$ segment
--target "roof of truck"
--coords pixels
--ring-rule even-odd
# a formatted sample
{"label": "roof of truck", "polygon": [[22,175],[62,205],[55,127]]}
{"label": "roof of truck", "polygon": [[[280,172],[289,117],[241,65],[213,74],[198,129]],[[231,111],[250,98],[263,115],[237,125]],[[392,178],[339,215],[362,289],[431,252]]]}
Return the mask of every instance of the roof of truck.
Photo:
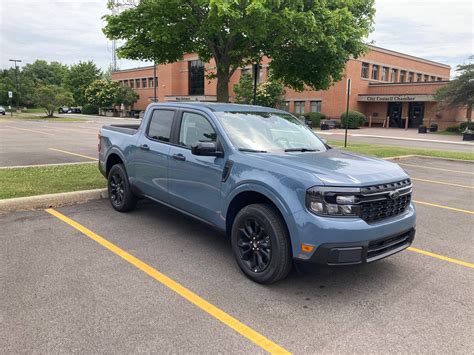
{"label": "roof of truck", "polygon": [[212,111],[217,112],[286,112],[284,111],[272,108],[254,105],[247,105],[228,103],[222,103],[200,102],[167,102],[165,103],[155,103],[150,105],[157,106],[174,106],[184,108],[190,108],[199,109],[206,108]]}

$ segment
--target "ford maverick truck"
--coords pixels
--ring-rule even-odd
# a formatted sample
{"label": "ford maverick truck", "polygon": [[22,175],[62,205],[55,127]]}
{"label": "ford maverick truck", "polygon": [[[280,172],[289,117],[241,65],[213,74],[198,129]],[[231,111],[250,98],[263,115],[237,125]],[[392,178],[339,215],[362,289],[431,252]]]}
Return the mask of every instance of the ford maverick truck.
{"label": "ford maverick truck", "polygon": [[108,181],[109,200],[116,211],[124,212],[133,209],[138,198],[147,198],[170,207],[215,227],[230,237],[234,256],[240,269],[251,279],[260,283],[273,283],[286,277],[295,261],[331,265],[370,263],[402,251],[412,244],[415,233],[415,209],[411,201],[412,185],[408,174],[394,163],[331,148],[312,131],[292,115],[284,111],[256,106],[209,103],[154,103],[149,105],[140,125],[112,125],[102,127],[99,136],[99,168]]}

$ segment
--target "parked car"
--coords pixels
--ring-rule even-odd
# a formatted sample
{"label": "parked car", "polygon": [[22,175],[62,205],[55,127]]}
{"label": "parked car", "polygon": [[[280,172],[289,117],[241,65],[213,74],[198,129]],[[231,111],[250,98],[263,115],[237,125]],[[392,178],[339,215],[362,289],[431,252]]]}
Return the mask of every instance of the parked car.
{"label": "parked car", "polygon": [[59,108],[58,111],[59,114],[64,113],[80,113],[82,112],[80,107],[71,107],[63,106]]}
{"label": "parked car", "polygon": [[4,107],[0,106],[0,113],[1,115],[5,115],[6,113],[6,111]]}
{"label": "parked car", "polygon": [[331,148],[295,117],[284,111],[256,106],[202,103],[154,103],[149,105],[140,125],[109,125],[102,128],[99,135],[99,169],[107,179],[110,202],[113,208],[121,212],[132,210],[138,198],[148,198],[185,213],[218,229],[231,237],[233,253],[240,268],[251,279],[260,283],[271,283],[283,279],[291,269],[294,261],[333,265],[343,265],[369,263],[399,252],[411,245],[415,234],[415,208],[411,202],[412,184],[406,172],[396,164]]}

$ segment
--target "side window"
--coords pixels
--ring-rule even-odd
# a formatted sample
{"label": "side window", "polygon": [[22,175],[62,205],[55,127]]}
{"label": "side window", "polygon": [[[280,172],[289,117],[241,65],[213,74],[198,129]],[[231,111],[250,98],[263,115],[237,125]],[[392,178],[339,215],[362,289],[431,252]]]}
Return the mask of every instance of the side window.
{"label": "side window", "polygon": [[179,138],[179,144],[190,148],[194,144],[200,142],[205,142],[216,141],[217,136],[214,130],[209,122],[206,118],[199,114],[184,112],[182,118],[180,131]]}
{"label": "side window", "polygon": [[150,138],[166,142],[170,141],[171,132],[173,121],[175,111],[163,110],[155,110],[152,115],[150,123],[148,128],[147,135]]}

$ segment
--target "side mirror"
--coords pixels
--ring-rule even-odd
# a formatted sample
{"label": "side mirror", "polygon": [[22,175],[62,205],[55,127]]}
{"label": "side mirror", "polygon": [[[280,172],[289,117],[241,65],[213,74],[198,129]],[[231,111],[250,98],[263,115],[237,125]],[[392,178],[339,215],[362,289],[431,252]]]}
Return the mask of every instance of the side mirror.
{"label": "side mirror", "polygon": [[219,157],[223,156],[223,152],[219,151],[218,147],[216,142],[200,142],[195,144],[191,147],[191,151],[193,155],[202,156],[212,156]]}

